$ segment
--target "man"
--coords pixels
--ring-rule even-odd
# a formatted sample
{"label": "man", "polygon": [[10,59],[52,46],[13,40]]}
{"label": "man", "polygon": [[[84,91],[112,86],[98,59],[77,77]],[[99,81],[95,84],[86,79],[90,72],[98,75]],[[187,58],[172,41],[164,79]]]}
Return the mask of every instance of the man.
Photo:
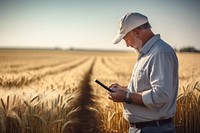
{"label": "man", "polygon": [[176,132],[175,127],[173,123],[172,118],[175,114],[176,108],[176,100],[178,88],[178,62],[176,54],[172,48],[165,42],[161,39],[159,34],[155,35],[151,30],[151,26],[148,21],[147,17],[139,13],[127,13],[120,21],[120,26],[118,32],[118,34],[114,40],[114,44],[118,43],[123,39],[126,43],[128,47],[132,47],[138,51],[138,59],[134,67],[129,85],[128,87],[124,87],[117,83],[111,85],[110,88],[116,92],[109,93],[109,98],[115,102],[123,102],[123,106],[124,108],[123,112],[124,118],[128,120],[130,124],[129,132],[132,133],[172,133]]}

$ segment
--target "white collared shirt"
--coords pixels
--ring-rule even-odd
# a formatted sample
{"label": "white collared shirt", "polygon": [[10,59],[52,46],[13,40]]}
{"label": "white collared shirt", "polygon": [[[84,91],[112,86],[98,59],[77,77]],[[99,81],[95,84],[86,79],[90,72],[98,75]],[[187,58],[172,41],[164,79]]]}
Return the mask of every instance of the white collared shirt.
{"label": "white collared shirt", "polygon": [[178,89],[178,60],[176,54],[172,48],[166,43],[160,39],[160,35],[158,34],[149,39],[140,51],[138,59],[134,67],[132,74],[131,79],[128,86],[129,91],[139,93],[137,92],[142,92],[142,99],[145,107],[132,104],[128,104],[124,103],[124,112],[123,110],[124,118],[131,122],[139,122],[155,120],[161,119],[165,119],[171,117],[175,115],[176,107],[176,100]]}

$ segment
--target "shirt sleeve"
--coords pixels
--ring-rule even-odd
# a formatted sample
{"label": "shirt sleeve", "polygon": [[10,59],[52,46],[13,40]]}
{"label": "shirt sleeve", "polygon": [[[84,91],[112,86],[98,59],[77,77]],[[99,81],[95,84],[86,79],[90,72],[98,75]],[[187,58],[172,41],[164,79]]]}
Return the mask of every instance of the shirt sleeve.
{"label": "shirt sleeve", "polygon": [[170,52],[161,52],[157,54],[152,58],[150,72],[150,83],[152,87],[151,89],[147,90],[142,93],[142,99],[146,107],[153,110],[161,108],[164,105],[169,103],[171,96],[172,98],[173,80],[173,68],[174,62],[173,57]]}

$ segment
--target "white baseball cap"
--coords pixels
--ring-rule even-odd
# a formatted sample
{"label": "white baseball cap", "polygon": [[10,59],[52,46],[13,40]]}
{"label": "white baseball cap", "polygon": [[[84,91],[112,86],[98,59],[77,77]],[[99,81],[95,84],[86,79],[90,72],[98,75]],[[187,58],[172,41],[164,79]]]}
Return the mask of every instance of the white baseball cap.
{"label": "white baseball cap", "polygon": [[119,25],[118,33],[117,35],[113,41],[113,44],[116,44],[120,42],[128,32],[148,22],[148,18],[145,16],[139,13],[128,13],[120,20]]}

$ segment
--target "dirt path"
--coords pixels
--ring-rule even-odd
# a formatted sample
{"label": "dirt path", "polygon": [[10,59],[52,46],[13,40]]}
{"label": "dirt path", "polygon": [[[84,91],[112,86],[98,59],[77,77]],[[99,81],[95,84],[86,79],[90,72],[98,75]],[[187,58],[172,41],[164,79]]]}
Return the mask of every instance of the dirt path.
{"label": "dirt path", "polygon": [[89,70],[86,74],[83,81],[81,82],[83,83],[80,91],[80,96],[77,100],[80,108],[81,109],[76,112],[76,116],[75,116],[72,118],[79,122],[76,122],[76,123],[72,125],[72,132],[75,133],[102,133],[102,124],[99,113],[92,109],[93,108],[94,108],[96,103],[95,103],[93,99],[94,99],[94,95],[92,93],[92,89],[89,83],[90,83],[91,77],[93,71],[93,67],[96,60],[95,58]]}

